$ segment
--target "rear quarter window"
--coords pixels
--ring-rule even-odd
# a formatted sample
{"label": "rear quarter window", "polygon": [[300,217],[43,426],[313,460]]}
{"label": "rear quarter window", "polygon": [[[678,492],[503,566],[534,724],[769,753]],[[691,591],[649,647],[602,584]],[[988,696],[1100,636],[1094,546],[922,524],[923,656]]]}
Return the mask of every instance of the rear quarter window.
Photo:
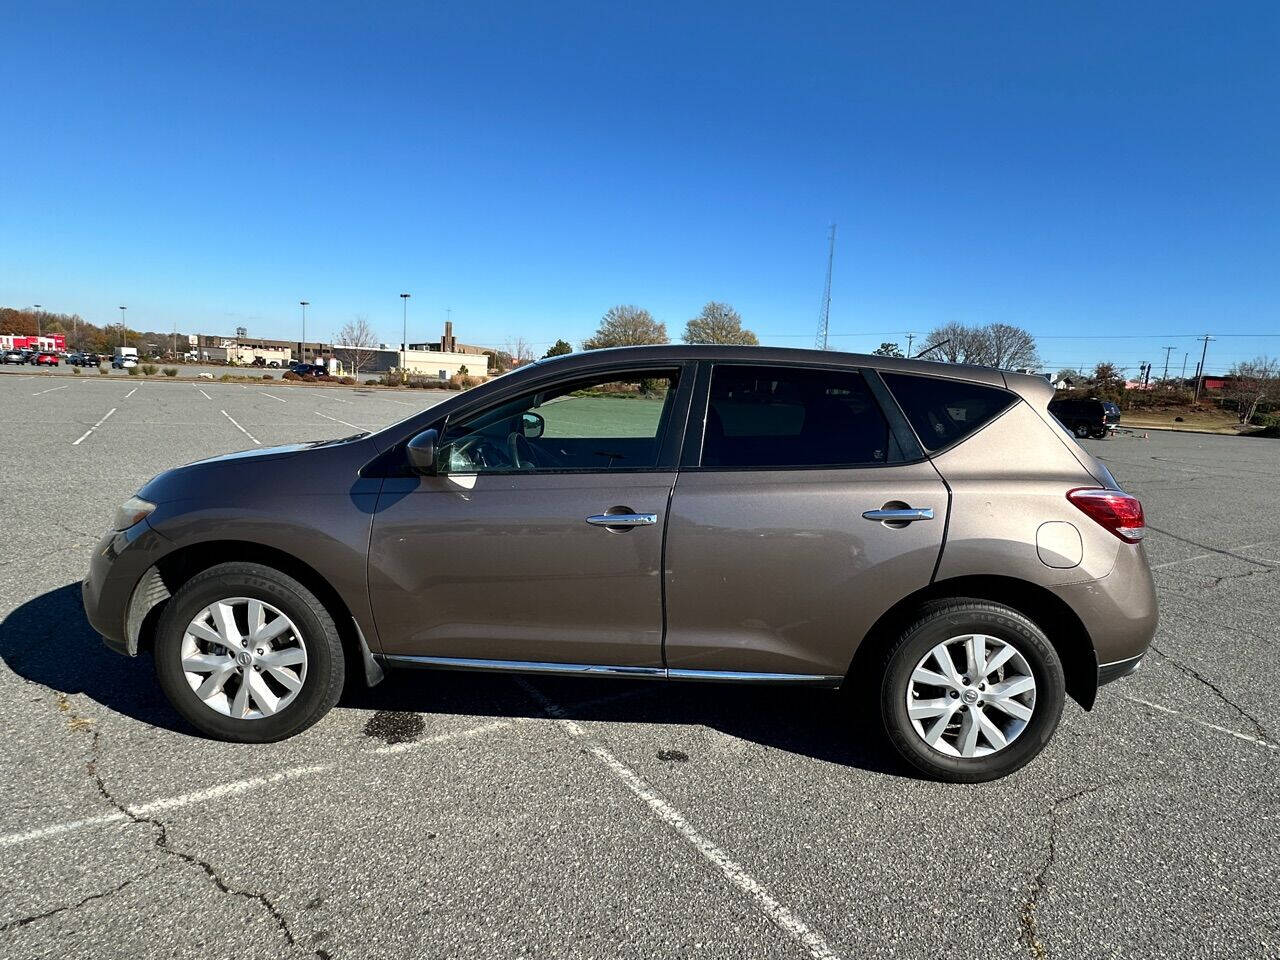
{"label": "rear quarter window", "polygon": [[998,388],[946,378],[889,373],[881,373],[883,378],[926,450],[932,452],[948,447],[981,428],[1014,404],[1018,398],[1013,394]]}

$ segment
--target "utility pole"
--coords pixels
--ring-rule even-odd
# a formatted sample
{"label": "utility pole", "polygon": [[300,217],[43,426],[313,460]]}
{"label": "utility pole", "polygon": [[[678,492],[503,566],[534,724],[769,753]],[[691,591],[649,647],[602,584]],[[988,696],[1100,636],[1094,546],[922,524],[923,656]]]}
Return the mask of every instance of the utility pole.
{"label": "utility pole", "polygon": [[1208,343],[1212,340],[1216,339],[1206,334],[1202,339],[1203,340],[1202,357],[1199,365],[1194,399],[1197,403],[1198,401],[1204,377],[1204,370]]}
{"label": "utility pole", "polygon": [[830,304],[834,251],[836,236],[836,224],[832,223],[829,228],[829,251],[824,290],[820,310],[817,334],[815,342],[815,348],[823,350],[828,350]]}
{"label": "utility pole", "polygon": [[906,353],[907,358],[912,358],[912,346],[915,335],[911,332],[906,333],[908,346]]}
{"label": "utility pole", "polygon": [[42,308],[42,304],[34,304],[35,315],[37,330],[37,339],[41,336],[40,312]]}
{"label": "utility pole", "polygon": [[1172,350],[1177,348],[1173,346],[1167,346],[1163,348],[1166,352],[1166,356],[1165,360],[1163,381],[1167,381],[1168,377],[1168,367],[1170,354]]}
{"label": "utility pole", "polygon": [[1142,369],[1143,381],[1143,385],[1144,389],[1148,387],[1150,378],[1151,368],[1151,363],[1145,361]]}
{"label": "utility pole", "polygon": [[401,366],[402,382],[407,382],[407,304],[411,294],[407,293],[401,293],[400,296],[402,300],[403,309],[402,326],[402,349]]}
{"label": "utility pole", "polygon": [[125,312],[128,307],[121,305],[119,309],[121,313],[121,317],[119,327],[118,346],[123,346],[123,338],[125,323]]}
{"label": "utility pole", "polygon": [[1184,352],[1184,359],[1182,363],[1182,367],[1180,379],[1183,381],[1183,386],[1185,386],[1185,370],[1187,362],[1189,356],[1189,352]]}
{"label": "utility pole", "polygon": [[299,302],[301,307],[302,319],[302,337],[300,343],[300,355],[299,359],[302,363],[306,361],[306,309],[310,302],[304,300]]}

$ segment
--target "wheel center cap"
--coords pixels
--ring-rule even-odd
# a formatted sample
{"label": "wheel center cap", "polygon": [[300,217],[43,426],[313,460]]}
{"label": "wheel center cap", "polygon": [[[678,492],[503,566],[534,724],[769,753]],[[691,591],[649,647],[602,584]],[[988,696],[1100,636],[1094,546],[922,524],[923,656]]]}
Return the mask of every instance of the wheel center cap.
{"label": "wheel center cap", "polygon": [[237,656],[238,663],[244,666],[249,665],[252,661],[252,655],[247,651],[241,651]]}
{"label": "wheel center cap", "polygon": [[978,699],[978,692],[971,688],[965,690],[962,696],[965,703],[970,704],[976,703]]}

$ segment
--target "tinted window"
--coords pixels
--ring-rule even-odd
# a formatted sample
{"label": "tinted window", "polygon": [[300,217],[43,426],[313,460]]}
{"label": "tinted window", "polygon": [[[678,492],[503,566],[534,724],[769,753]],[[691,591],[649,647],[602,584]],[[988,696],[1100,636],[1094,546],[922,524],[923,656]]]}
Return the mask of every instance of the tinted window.
{"label": "tinted window", "polygon": [[859,373],[766,366],[717,365],[713,370],[701,462],[704,467],[772,467],[853,466],[888,462],[891,451],[887,421]]}
{"label": "tinted window", "polygon": [[658,370],[622,376],[614,374],[541,388],[448,426],[438,457],[442,470],[449,473],[480,473],[596,471],[615,469],[652,469],[657,465],[661,443],[669,418],[677,371]]}
{"label": "tinted window", "polygon": [[925,448],[931,452],[948,446],[979,429],[1014,403],[1017,397],[1004,390],[967,382],[940,378],[884,373],[882,377],[894,395]]}

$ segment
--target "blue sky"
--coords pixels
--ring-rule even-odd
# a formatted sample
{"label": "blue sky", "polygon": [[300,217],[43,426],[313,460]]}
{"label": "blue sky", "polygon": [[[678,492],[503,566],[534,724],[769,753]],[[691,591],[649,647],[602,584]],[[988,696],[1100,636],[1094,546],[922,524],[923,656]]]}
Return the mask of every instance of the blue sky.
{"label": "blue sky", "polygon": [[107,323],[125,303],[134,326],[298,337],[299,299],[309,299],[309,333],[326,335],[363,313],[388,342],[399,341],[401,291],[411,291],[410,339],[436,337],[448,307],[465,342],[582,340],[613,303],[638,303],[666,322],[673,339],[708,298],[731,301],[767,344],[811,345],[825,269],[827,223],[839,222],[831,324],[834,346],[862,351],[948,321],[1021,323],[1038,336],[1046,365],[1156,362],[1172,344],[1176,369],[1199,333],[1273,335],[1223,337],[1210,346],[1210,371],[1260,352],[1280,353],[1280,69],[1280,7],[1272,3],[1194,4],[475,4],[304,4],[6,5],[0,110],[7,142],[0,156],[0,305],[42,304]]}

